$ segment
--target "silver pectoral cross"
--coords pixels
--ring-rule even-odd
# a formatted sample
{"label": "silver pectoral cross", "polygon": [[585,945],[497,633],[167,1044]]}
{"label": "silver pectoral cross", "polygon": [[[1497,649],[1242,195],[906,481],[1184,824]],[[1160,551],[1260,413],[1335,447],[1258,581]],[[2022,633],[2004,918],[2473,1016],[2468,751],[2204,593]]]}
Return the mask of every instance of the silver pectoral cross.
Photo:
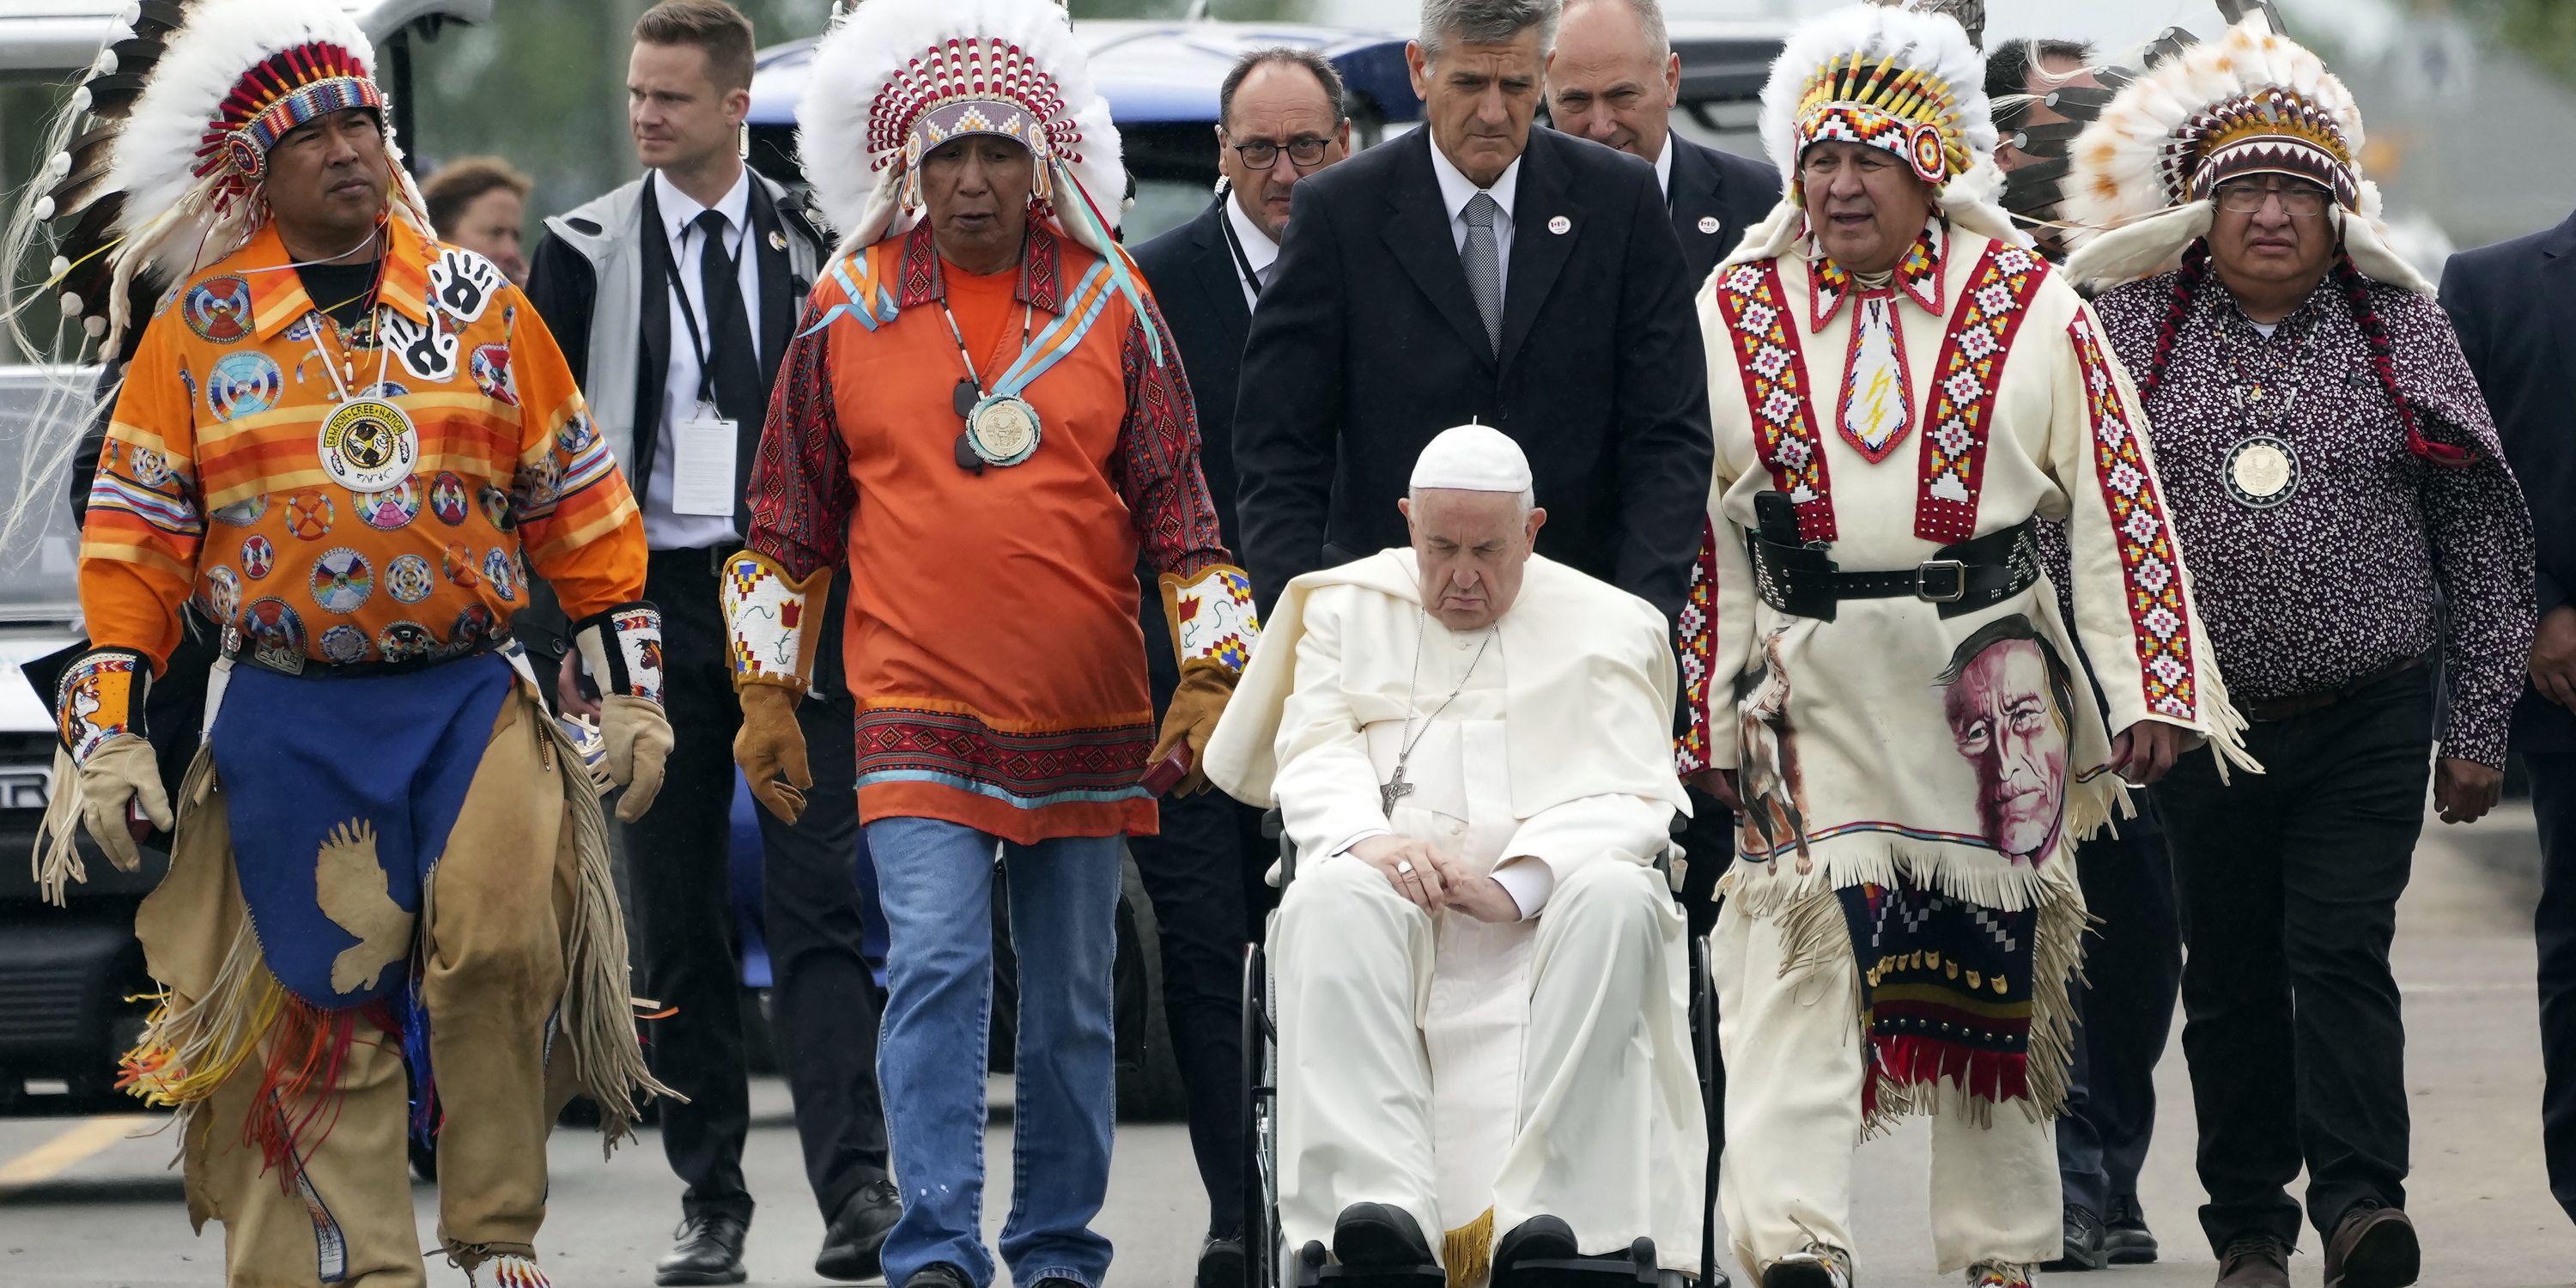
{"label": "silver pectoral cross", "polygon": [[1405,781],[1405,767],[1400,760],[1389,781],[1381,786],[1382,811],[1391,816],[1397,802],[1415,791],[1415,785]]}

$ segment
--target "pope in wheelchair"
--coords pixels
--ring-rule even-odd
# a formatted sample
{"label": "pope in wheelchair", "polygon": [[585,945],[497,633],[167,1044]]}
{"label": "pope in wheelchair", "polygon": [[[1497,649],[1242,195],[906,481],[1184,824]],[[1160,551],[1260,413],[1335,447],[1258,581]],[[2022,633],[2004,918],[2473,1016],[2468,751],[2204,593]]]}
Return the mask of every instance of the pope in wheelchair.
{"label": "pope in wheelchair", "polygon": [[1543,521],[1520,447],[1491,427],[1448,429],[1419,458],[1404,507],[1412,543],[1290,582],[1207,754],[1210,779],[1243,801],[1276,806],[1296,858],[1270,937],[1277,1033],[1276,1221],[1307,1283],[1538,1286],[1667,1279],[1702,1242],[1707,1133],[1690,1032],[1687,931],[1660,867],[1676,812],[1688,809],[1671,757],[1676,669],[1666,620],[1645,601],[1531,551]]}

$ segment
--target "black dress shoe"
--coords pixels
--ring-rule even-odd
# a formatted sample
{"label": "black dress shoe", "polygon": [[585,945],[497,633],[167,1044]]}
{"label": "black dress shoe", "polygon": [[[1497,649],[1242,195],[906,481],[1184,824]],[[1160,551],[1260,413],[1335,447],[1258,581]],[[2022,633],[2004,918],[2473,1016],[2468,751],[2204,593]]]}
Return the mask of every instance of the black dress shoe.
{"label": "black dress shoe", "polygon": [[2410,1220],[2403,1211],[2367,1199],[2346,1213],[2325,1246],[2324,1288],[2406,1288],[2418,1281],[2421,1258],[2419,1239]]}
{"label": "black dress shoe", "polygon": [[1248,1270],[1246,1248],[1240,1231],[1226,1235],[1212,1235],[1204,1242],[1197,1263],[1195,1288],[1247,1288],[1246,1277]]}
{"label": "black dress shoe", "polygon": [[739,1284],[748,1277],[740,1256],[747,1230],[747,1219],[727,1213],[712,1213],[686,1218],[675,1232],[675,1247],[657,1262],[655,1282],[661,1288],[690,1288],[694,1286]]}
{"label": "black dress shoe", "polygon": [[2104,1243],[2107,1259],[2113,1265],[2153,1264],[2158,1258],[2159,1244],[2143,1219],[2142,1210],[2133,1196],[2113,1200],[2111,1211],[2106,1217]]}
{"label": "black dress shoe", "polygon": [[1520,1267],[1527,1262],[1571,1260],[1581,1256],[1569,1225],[1557,1216],[1541,1215],[1530,1218],[1506,1233],[1496,1246],[1494,1256],[1493,1288],[1514,1288],[1521,1278]]}
{"label": "black dress shoe", "polygon": [[1332,1243],[1333,1255],[1342,1265],[1378,1269],[1408,1269],[1436,1264],[1431,1249],[1414,1218],[1402,1208],[1380,1203],[1356,1203],[1346,1208],[1335,1221]]}
{"label": "black dress shoe", "polygon": [[861,1281],[881,1274],[881,1248],[903,1211],[898,1191],[891,1181],[878,1181],[862,1187],[849,1198],[827,1228],[825,1239],[815,1262],[815,1272],[825,1278],[841,1281]]}
{"label": "black dress shoe", "polygon": [[2106,1230],[2101,1218],[2089,1208],[2078,1204],[2065,1204],[2063,1212],[2063,1237],[2061,1257],[2042,1264],[2041,1270],[2052,1273],[2104,1269],[2108,1263],[2105,1244]]}
{"label": "black dress shoe", "polygon": [[905,1280],[901,1288],[973,1288],[972,1281],[964,1270],[949,1263],[937,1262],[922,1267]]}

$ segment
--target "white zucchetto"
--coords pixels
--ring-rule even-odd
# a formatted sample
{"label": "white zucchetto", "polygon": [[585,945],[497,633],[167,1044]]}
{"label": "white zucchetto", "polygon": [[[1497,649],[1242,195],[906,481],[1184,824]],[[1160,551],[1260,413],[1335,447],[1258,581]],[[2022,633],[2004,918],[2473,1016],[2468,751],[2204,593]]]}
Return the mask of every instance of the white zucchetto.
{"label": "white zucchetto", "polygon": [[1434,438],[1421,453],[1409,481],[1413,489],[1449,489],[1488,492],[1519,493],[1533,489],[1533,477],[1524,452],[1514,440],[1497,429],[1476,423],[1447,429]]}

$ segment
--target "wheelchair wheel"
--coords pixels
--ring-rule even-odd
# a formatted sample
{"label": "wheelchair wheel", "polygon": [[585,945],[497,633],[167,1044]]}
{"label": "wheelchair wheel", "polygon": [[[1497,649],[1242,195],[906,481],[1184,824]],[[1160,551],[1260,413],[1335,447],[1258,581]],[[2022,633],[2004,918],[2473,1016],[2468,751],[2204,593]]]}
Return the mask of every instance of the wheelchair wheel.
{"label": "wheelchair wheel", "polygon": [[1277,1218],[1277,1076],[1275,1019],[1271,1011],[1268,966],[1263,946],[1257,942],[1247,947],[1241,993],[1241,1036],[1244,1074],[1240,1107],[1244,1146],[1243,1202],[1246,1281],[1250,1288],[1281,1288],[1285,1264]]}

